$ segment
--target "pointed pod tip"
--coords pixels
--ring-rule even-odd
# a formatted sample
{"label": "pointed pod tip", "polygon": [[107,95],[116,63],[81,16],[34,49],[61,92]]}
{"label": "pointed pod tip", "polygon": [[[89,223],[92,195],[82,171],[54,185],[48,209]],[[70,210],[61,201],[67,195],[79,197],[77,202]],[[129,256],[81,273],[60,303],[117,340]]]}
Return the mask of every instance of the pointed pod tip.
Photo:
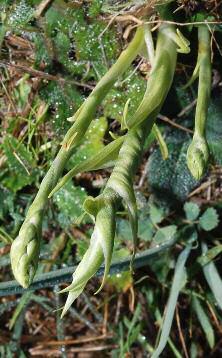
{"label": "pointed pod tip", "polygon": [[110,264],[109,263],[108,267],[106,267],[103,277],[102,282],[99,288],[94,294],[95,295],[97,295],[103,288],[105,284],[107,276],[108,276],[109,268],[110,268]]}

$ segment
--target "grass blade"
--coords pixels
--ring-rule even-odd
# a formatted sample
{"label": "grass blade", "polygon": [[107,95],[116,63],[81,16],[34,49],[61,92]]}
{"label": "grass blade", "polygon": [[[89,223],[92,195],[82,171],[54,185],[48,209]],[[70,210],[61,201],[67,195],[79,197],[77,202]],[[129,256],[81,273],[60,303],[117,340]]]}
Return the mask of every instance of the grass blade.
{"label": "grass blade", "polygon": [[158,345],[151,358],[158,358],[162,352],[166,345],[169,338],[170,331],[172,324],[174,314],[179,293],[184,283],[185,269],[185,264],[188,257],[191,249],[191,245],[188,245],[180,254],[177,261],[172,285],[166,309],[163,320],[163,323],[161,329],[162,330],[160,338]]}
{"label": "grass blade", "polygon": [[207,340],[211,349],[213,348],[215,344],[215,340],[214,331],[209,319],[203,308],[200,303],[199,299],[193,295],[192,299],[193,309],[194,309],[201,326],[205,334]]}
{"label": "grass blade", "polygon": [[25,292],[21,298],[18,305],[15,310],[9,324],[9,328],[12,329],[16,322],[18,318],[30,301],[32,297],[32,291],[27,291],[29,292]]}
{"label": "grass blade", "polygon": [[[220,308],[222,311],[222,280],[219,274],[215,265],[211,260],[209,263],[203,266],[203,269],[204,275],[208,284],[210,287],[215,299],[217,304]],[[208,248],[206,244],[204,243],[202,243],[202,250],[203,254],[206,254],[208,250]]]}

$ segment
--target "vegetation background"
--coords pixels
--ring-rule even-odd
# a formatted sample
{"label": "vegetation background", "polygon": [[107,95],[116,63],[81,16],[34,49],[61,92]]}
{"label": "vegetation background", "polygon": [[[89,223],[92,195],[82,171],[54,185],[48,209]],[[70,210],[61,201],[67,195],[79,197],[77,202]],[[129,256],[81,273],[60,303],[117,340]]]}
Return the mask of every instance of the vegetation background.
{"label": "vegetation background", "polygon": [[[139,252],[154,247],[171,246],[152,259],[148,259],[133,277],[129,271],[120,271],[110,276],[104,289],[97,296],[92,295],[99,286],[99,278],[94,278],[63,320],[58,309],[64,304],[64,297],[55,293],[66,285],[52,280],[53,287],[47,288],[44,282],[35,290],[30,290],[18,295],[18,290],[0,284],[0,357],[27,357],[31,356],[48,357],[138,357],[149,356],[157,345],[163,315],[169,294],[176,260],[185,242],[192,237],[193,249],[187,264],[187,272],[181,285],[181,290],[169,339],[162,357],[219,357],[222,353],[222,304],[215,303],[215,298],[203,273],[205,266],[214,262],[218,269],[217,273],[221,271],[221,245],[222,153],[222,68],[221,64],[222,46],[222,25],[215,25],[212,31],[213,88],[207,126],[207,137],[211,153],[211,159],[207,173],[201,181],[194,180],[186,167],[186,151],[192,136],[197,90],[196,82],[185,91],[182,86],[189,78],[195,65],[197,53],[197,33],[194,26],[182,27],[183,32],[191,41],[191,54],[179,55],[175,80],[157,122],[168,147],[169,158],[164,160],[154,138],[150,137],[146,144],[146,151],[135,179],[135,186],[139,211]],[[70,124],[67,119],[76,111],[98,81],[116,59],[132,35],[130,27],[137,17],[147,14],[154,20],[152,1],[51,0],[0,0],[1,21],[0,26],[0,168],[0,282],[12,281],[9,256],[10,245],[17,233],[44,174],[49,167]],[[92,230],[92,222],[86,217],[80,222],[83,202],[87,195],[98,195],[110,173],[108,169],[76,176],[72,182],[68,182],[50,201],[44,220],[39,274],[74,265],[79,262],[87,248]],[[110,139],[108,129],[118,133],[126,99],[130,98],[129,114],[133,113],[143,97],[150,68],[149,62],[143,57],[137,59],[106,97],[75,156],[68,162],[66,170],[97,153]],[[221,1],[185,1],[175,1],[175,9],[179,20],[200,21],[206,17],[220,21],[222,12]],[[129,257],[132,252],[131,233],[126,214],[123,208],[118,219],[113,261],[118,261]],[[220,276],[214,275],[213,287],[222,287]],[[205,242],[209,249],[207,256],[201,253],[201,242]]]}

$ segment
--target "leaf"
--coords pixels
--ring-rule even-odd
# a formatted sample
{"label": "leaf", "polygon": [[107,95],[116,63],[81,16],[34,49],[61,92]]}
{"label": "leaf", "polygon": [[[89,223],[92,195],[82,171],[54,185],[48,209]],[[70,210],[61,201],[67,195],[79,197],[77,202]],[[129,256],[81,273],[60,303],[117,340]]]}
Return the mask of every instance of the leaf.
{"label": "leaf", "polygon": [[130,99],[130,104],[127,110],[127,117],[131,117],[139,105],[143,97],[146,87],[146,82],[139,74],[135,73],[135,69],[132,67],[126,71],[122,82],[117,85],[112,89],[108,93],[103,102],[104,110],[104,115],[108,118],[116,119],[121,123],[124,114],[124,110],[126,102],[126,98]]}
{"label": "leaf", "polygon": [[162,352],[166,345],[168,340],[175,310],[179,293],[181,289],[185,283],[184,281],[185,275],[185,264],[188,257],[191,249],[191,245],[188,245],[180,254],[177,261],[172,285],[171,287],[170,294],[164,315],[163,322],[161,329],[161,333],[158,345],[151,357],[152,358],[158,358]]}
{"label": "leaf", "polygon": [[169,154],[168,151],[167,145],[163,137],[161,132],[156,124],[154,123],[152,130],[154,133],[156,139],[158,143],[162,156],[162,157],[165,161],[167,159]]}
{"label": "leaf", "polygon": [[186,216],[187,220],[192,221],[196,220],[198,217],[200,212],[200,208],[199,207],[196,203],[190,202],[186,202],[184,205],[184,209]]}
{"label": "leaf", "polygon": [[152,223],[157,224],[161,223],[164,218],[164,209],[162,207],[158,206],[151,202],[149,202],[150,210],[149,209],[150,216],[150,220],[151,218]]}
{"label": "leaf", "polygon": [[191,343],[190,352],[190,358],[197,358],[198,356],[198,352],[199,350],[197,346],[194,342]]}
{"label": "leaf", "polygon": [[34,34],[33,35],[33,39],[35,47],[35,64],[38,68],[43,62],[47,69],[51,64],[52,62],[52,55],[49,50],[47,44],[46,40],[43,35],[44,34],[38,33]]}
{"label": "leaf", "polygon": [[154,227],[149,217],[139,217],[138,224],[138,237],[143,240],[146,241],[151,241],[152,238],[154,233]]}
{"label": "leaf", "polygon": [[[154,229],[153,225],[147,216],[145,218],[141,216],[138,221],[138,237],[143,240],[146,241],[151,241],[152,237],[153,237]],[[118,240],[123,242],[127,241],[132,240],[132,231],[129,224],[128,220],[122,219],[118,219],[117,222],[116,237],[117,235]]]}
{"label": "leaf", "polygon": [[62,228],[67,228],[71,225],[73,225],[75,221],[83,212],[83,208],[82,208],[84,200],[86,199],[87,195],[84,189],[79,187],[75,187],[72,183],[73,182],[68,182],[61,190],[54,195],[53,200],[54,202],[57,206],[59,210],[58,219],[59,223]]}
{"label": "leaf", "polygon": [[205,253],[200,256],[197,260],[202,266],[203,266],[209,263],[210,261],[214,260],[214,258],[222,252],[222,244],[221,244],[212,248]]}
{"label": "leaf", "polygon": [[18,108],[20,108],[22,110],[26,104],[27,103],[29,94],[30,94],[31,88],[30,84],[26,81],[26,77],[24,75],[24,77],[20,79],[19,83],[16,87],[14,91],[14,95],[17,102]]}
{"label": "leaf", "polygon": [[209,318],[205,312],[206,312],[201,305],[199,299],[195,296],[193,294],[192,301],[193,307],[197,316],[198,319],[204,332],[209,345],[211,349],[214,347],[215,343],[214,329],[213,328],[209,319]]}
{"label": "leaf", "polygon": [[218,215],[216,209],[212,208],[208,208],[201,216],[199,220],[199,224],[202,229],[206,231],[210,231],[217,227],[219,223]]}
{"label": "leaf", "polygon": [[[0,242],[2,241],[3,243],[8,244],[12,244],[13,240],[9,234],[1,227],[0,228]],[[2,264],[2,261],[0,266],[4,266]]]}
{"label": "leaf", "polygon": [[96,18],[94,17],[98,16],[101,10],[103,2],[103,0],[94,0],[89,4],[89,8],[88,11],[89,17]]}
{"label": "leaf", "polygon": [[113,60],[119,52],[119,41],[116,41],[116,33],[111,27],[107,28],[106,23],[97,16],[89,18],[90,15],[99,11],[101,4],[90,3],[88,7],[80,6],[75,6],[68,4],[64,6],[63,2],[55,1],[46,12],[45,17],[45,28],[47,36],[51,38],[55,52],[59,61],[70,74],[92,79],[96,80],[106,72],[107,67]]}
{"label": "leaf", "polygon": [[29,303],[31,299],[32,295],[32,291],[30,291],[25,293],[24,293],[20,299],[19,303],[14,312],[9,324],[9,329],[12,329],[16,322],[19,316],[24,309]]}
{"label": "leaf", "polygon": [[62,178],[49,195],[49,197],[50,197],[62,187],[68,181],[77,174],[94,170],[102,169],[103,168],[107,168],[114,165],[116,159],[117,159],[119,151],[123,142],[124,138],[125,137],[120,137],[115,140],[107,145],[101,150],[99,151],[91,158],[83,160],[82,162],[78,164],[72,169],[63,177]]}
{"label": "leaf", "polygon": [[169,152],[169,156],[167,160],[163,160],[159,149],[156,149],[150,156],[148,162],[148,182],[151,188],[157,197],[170,203],[177,201],[184,201],[192,190],[200,183],[192,177],[187,167],[186,160],[186,154],[189,143],[186,135],[172,131],[171,135],[166,140]]}
{"label": "leaf", "polygon": [[[175,265],[175,261],[172,256],[171,252],[168,250],[166,250],[166,251],[162,253],[160,257],[155,260],[152,261],[152,263],[148,263],[149,266],[152,271],[157,279],[158,279],[158,282],[162,284],[165,284],[170,271]],[[158,245],[157,245],[153,248],[158,247]]]}
{"label": "leaf", "polygon": [[118,238],[118,240],[125,241],[132,240],[132,233],[128,220],[122,219],[118,219],[117,222],[116,235]]}
{"label": "leaf", "polygon": [[10,14],[8,21],[8,25],[14,27],[14,28],[23,27],[29,23],[29,22],[32,18],[34,14],[34,8],[28,4],[28,2],[24,0],[22,0],[17,3],[17,5],[16,3],[14,9],[11,9]]}
{"label": "leaf", "polygon": [[110,276],[108,277],[107,282],[108,284],[114,286],[117,291],[117,292],[121,293],[122,292],[126,292],[132,284],[133,280],[130,271],[124,271],[126,272],[121,272]]}
{"label": "leaf", "polygon": [[155,235],[152,242],[153,246],[156,246],[161,245],[165,242],[172,239],[176,234],[177,230],[177,226],[175,225],[170,225],[159,229],[158,230]]}
{"label": "leaf", "polygon": [[[97,18],[89,23],[81,20],[81,31],[79,31],[79,26],[78,21],[75,21],[73,25],[73,37],[75,42],[76,50],[76,55],[78,60],[93,61],[100,63],[100,64],[105,63],[104,52],[108,61],[116,57],[117,53],[119,49],[119,44],[116,40],[115,32],[110,28],[104,32],[102,39],[102,46],[100,40],[100,35],[107,25],[102,21]],[[83,10],[80,10],[79,12],[79,13]],[[100,68],[101,70],[101,64]]]}
{"label": "leaf", "polygon": [[2,184],[6,187],[14,192],[18,191],[24,187],[33,183],[36,178],[36,174],[38,173],[38,169],[36,169],[36,164],[34,159],[30,151],[26,148],[24,144],[19,142],[14,136],[8,135],[5,139],[3,143],[3,147],[4,153],[7,158],[7,162],[9,170],[9,175],[2,180]]}
{"label": "leaf", "polygon": [[[211,260],[209,263],[203,266],[203,269],[204,275],[210,287],[215,299],[217,304],[220,308],[222,311],[222,299],[221,301],[222,293],[222,280],[215,265]],[[202,250],[202,253],[205,254],[207,253],[208,249],[207,245],[204,243],[203,242],[201,246]]]}
{"label": "leaf", "polygon": [[81,95],[73,84],[67,83],[65,82],[62,88],[57,82],[51,81],[40,91],[40,97],[49,105],[51,110],[53,113],[52,127],[54,131],[54,135],[60,136],[64,134],[70,127],[70,123],[67,119],[79,108],[83,101],[83,96]]}
{"label": "leaf", "polygon": [[208,116],[206,124],[206,136],[211,155],[213,159],[216,164],[221,165],[222,163],[222,135],[221,116],[222,116],[221,101],[222,100],[221,96],[216,98],[212,98],[211,101],[208,111]]}
{"label": "leaf", "polygon": [[129,321],[125,315],[124,319],[124,323],[127,328],[128,328],[126,345],[127,351],[128,352],[130,351],[130,347],[134,342],[137,338],[139,333],[138,327],[140,328],[141,329],[140,325],[138,326],[137,323],[139,319],[140,321],[141,309],[141,304],[137,304],[133,317],[131,321]]}
{"label": "leaf", "polygon": [[14,211],[14,204],[15,194],[11,191],[10,191],[3,187],[0,187],[0,219],[4,220],[7,216],[7,214],[13,211]]}

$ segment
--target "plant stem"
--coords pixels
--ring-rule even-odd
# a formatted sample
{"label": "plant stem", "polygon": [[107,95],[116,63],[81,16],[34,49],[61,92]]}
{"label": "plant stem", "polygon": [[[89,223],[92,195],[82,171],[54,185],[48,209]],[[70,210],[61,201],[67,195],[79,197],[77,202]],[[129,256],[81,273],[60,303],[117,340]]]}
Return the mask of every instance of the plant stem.
{"label": "plant stem", "polygon": [[[175,33],[175,28],[171,25],[163,24],[159,29],[158,37],[157,46],[155,53],[155,59],[153,67],[150,73],[146,91],[143,99],[136,112],[127,122],[128,128],[136,127],[144,121],[150,116],[155,118],[164,101],[169,90],[171,86],[175,70],[176,61],[177,55],[176,51],[177,47],[176,43],[173,41],[170,35]],[[152,127],[154,121],[150,121],[150,130]]]}
{"label": "plant stem", "polygon": [[200,25],[198,28],[198,35],[199,47],[198,52],[199,72],[198,95],[196,110],[195,117],[195,133],[201,136],[205,136],[205,126],[207,118],[208,107],[210,98],[211,88],[211,54],[210,33],[207,25]]}
{"label": "plant stem", "polygon": [[195,127],[194,132],[193,139],[188,149],[187,154],[187,164],[191,173],[196,179],[200,179],[204,172],[207,165],[209,154],[207,142],[205,136],[205,129],[206,123],[211,90],[211,51],[210,34],[207,25],[200,25],[198,28],[198,39],[199,43],[198,50],[198,55],[197,64],[192,77],[190,83],[199,75],[198,92],[197,103],[195,117]]}

